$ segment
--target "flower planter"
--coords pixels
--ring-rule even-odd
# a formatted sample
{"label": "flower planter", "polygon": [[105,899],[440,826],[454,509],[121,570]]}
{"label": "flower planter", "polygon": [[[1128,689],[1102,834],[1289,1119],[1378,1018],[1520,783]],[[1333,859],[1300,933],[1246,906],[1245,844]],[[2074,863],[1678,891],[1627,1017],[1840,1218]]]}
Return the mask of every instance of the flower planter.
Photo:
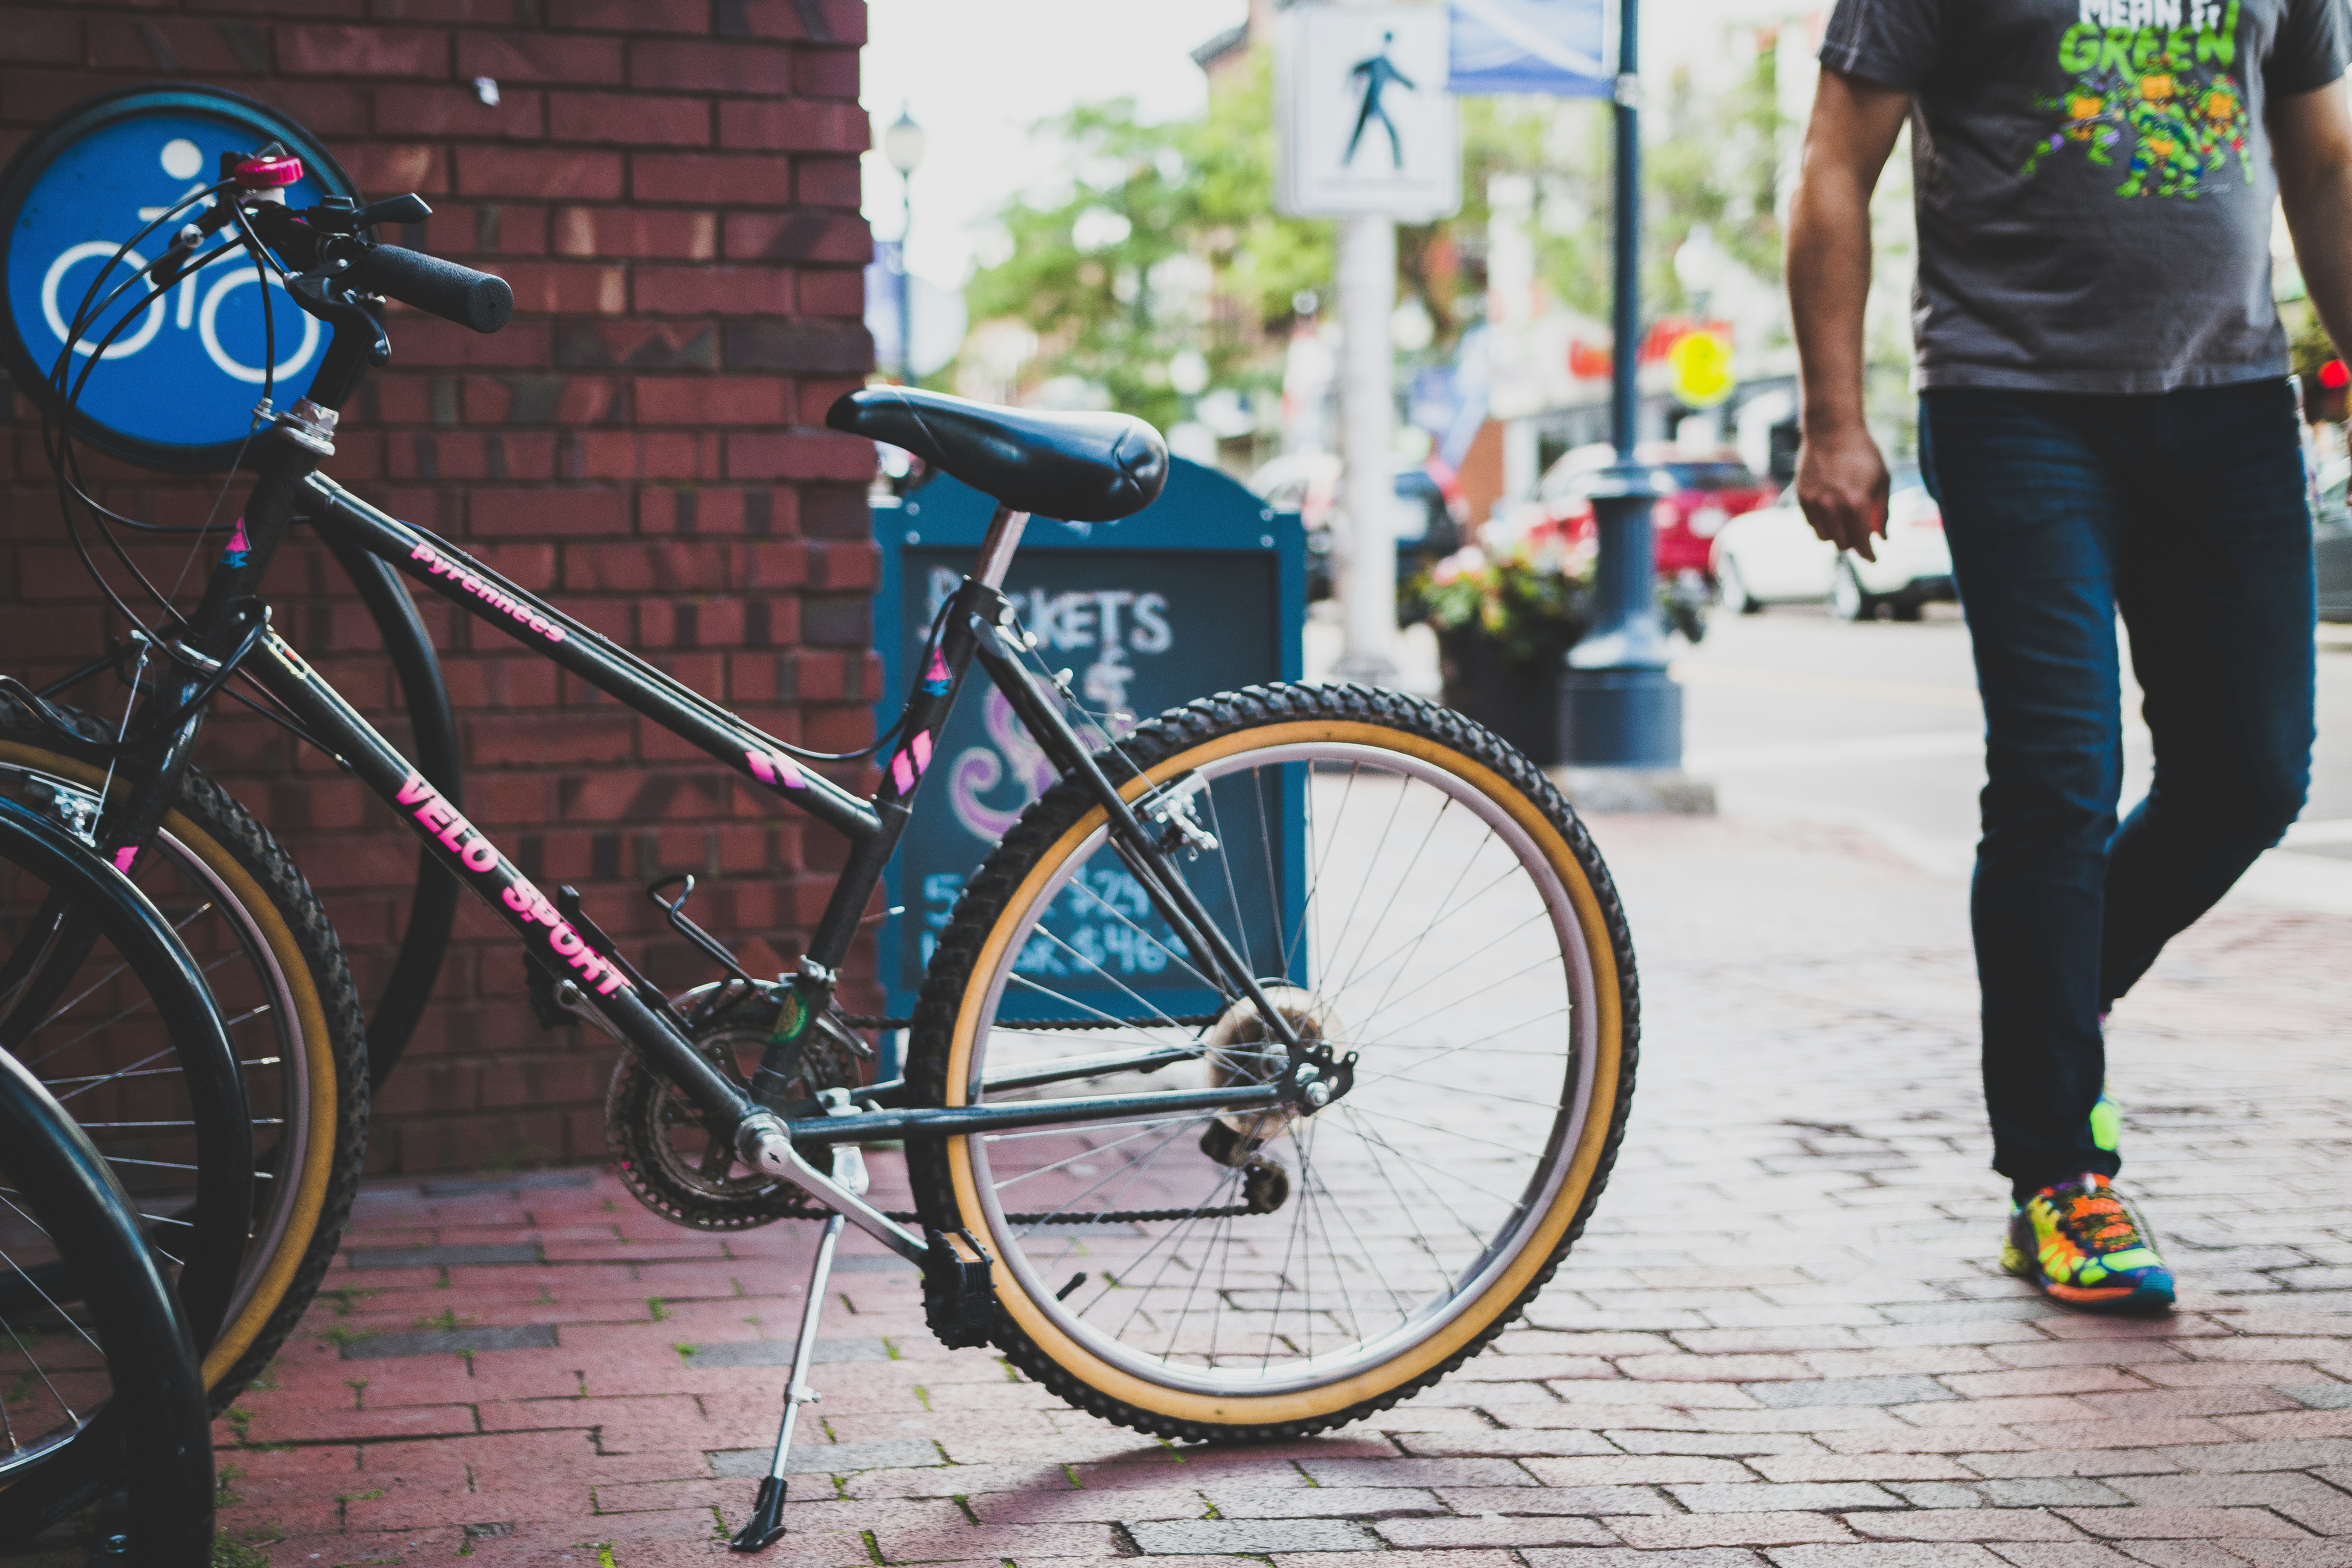
{"label": "flower planter", "polygon": [[1576,639],[1572,630],[1564,626],[1538,635],[1528,654],[1516,657],[1503,642],[1475,625],[1438,633],[1444,704],[1503,737],[1541,766],[1556,765],[1561,762],[1559,691],[1564,655]]}

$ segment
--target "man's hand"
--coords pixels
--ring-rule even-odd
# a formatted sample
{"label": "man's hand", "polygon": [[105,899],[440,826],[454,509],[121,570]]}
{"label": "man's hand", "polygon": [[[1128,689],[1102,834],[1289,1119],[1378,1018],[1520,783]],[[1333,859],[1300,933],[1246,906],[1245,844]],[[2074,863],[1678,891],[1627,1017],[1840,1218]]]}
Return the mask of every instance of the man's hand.
{"label": "man's hand", "polygon": [[1875,562],[1872,536],[1885,534],[1890,476],[1877,446],[1865,428],[1853,424],[1822,434],[1808,432],[1802,443],[1796,481],[1797,500],[1804,515],[1821,539]]}
{"label": "man's hand", "polygon": [[1821,538],[1874,561],[1872,536],[1884,531],[1889,482],[1886,468],[1864,425],[1863,412],[1864,325],[1871,268],[1870,195],[1909,110],[1909,95],[1827,68],[1821,75],[1804,145],[1801,177],[1791,205],[1787,273],[1801,372],[1804,438],[1796,484],[1799,505]]}

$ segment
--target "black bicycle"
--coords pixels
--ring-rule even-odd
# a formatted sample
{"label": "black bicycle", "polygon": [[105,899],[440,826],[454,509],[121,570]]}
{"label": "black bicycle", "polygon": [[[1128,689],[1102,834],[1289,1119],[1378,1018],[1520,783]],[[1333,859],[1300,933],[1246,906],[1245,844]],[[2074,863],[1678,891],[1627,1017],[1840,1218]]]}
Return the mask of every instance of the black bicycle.
{"label": "black bicycle", "polygon": [[[104,728],[24,692],[0,731],[0,771],[68,801],[104,853],[193,895],[274,991],[275,1055],[308,1076],[277,1086],[301,1198],[248,1268],[285,1282],[247,1295],[245,1366],[292,1320],[336,1240],[363,1087],[359,1009],[331,930],[283,852],[186,759],[211,701],[226,694],[257,705],[366,784],[520,941],[543,1016],[583,1019],[627,1046],[606,1107],[615,1164],[644,1203],[678,1223],[718,1230],[830,1215],[802,1345],[811,1344],[833,1235],[853,1223],[919,1267],[930,1326],[950,1345],[995,1344],[1022,1371],[1102,1417],[1174,1438],[1274,1437],[1323,1431],[1395,1404],[1482,1350],[1549,1278],[1592,1211],[1622,1131],[1635,1066],[1636,993],[1631,942],[1601,857],[1566,802],[1518,752],[1445,709],[1362,687],[1271,685],[1203,698],[1132,728],[1082,710],[1064,678],[1045,671],[1002,586],[1029,514],[1109,523],[1150,503],[1167,474],[1159,435],[1124,416],[1033,414],[888,386],[840,399],[827,424],[909,449],[1001,503],[973,570],[939,609],[898,719],[861,753],[817,754],[761,731],[426,531],[373,507],[319,470],[363,368],[389,361],[380,296],[490,332],[512,309],[500,279],[365,237],[369,223],[425,214],[417,197],[292,211],[253,198],[273,159],[229,170],[182,250],[84,302],[93,335],[114,330],[185,268],[222,258],[282,269],[288,295],[334,331],[315,381],[252,440],[255,487],[196,606],[95,668],[133,670],[134,704]],[[275,552],[299,524],[344,556],[375,557],[711,756],[754,796],[812,815],[848,842],[846,862],[792,975],[755,976],[688,915],[682,879],[648,891],[713,966],[712,981],[673,997],[646,981],[570,889],[541,889],[273,630],[263,588]],[[971,876],[929,963],[899,1079],[861,1082],[872,1046],[835,1000],[841,968],[919,795],[941,728],[976,664],[1058,774]],[[861,1144],[904,1140],[916,1209],[891,1215],[866,1201]],[[744,1545],[772,1539],[790,1415]],[[878,776],[869,795],[843,784],[871,756]],[[808,1394],[801,1358],[787,1407]]]}
{"label": "black bicycle", "polygon": [[[0,1542],[28,1538],[121,1486],[122,1558],[140,1563],[200,1565],[211,1556],[214,1492],[209,1419],[188,1319],[219,1321],[236,1249],[221,1237],[197,1237],[204,1213],[163,1213],[127,1192],[72,1113],[87,1114],[96,1080],[65,1084],[63,1104],[37,1073],[60,1052],[79,1058],[93,1037],[142,1051],[117,1082],[144,1072],[221,1082],[228,1043],[198,968],[154,906],[57,824],[0,801]],[[60,940],[86,949],[69,995],[47,992]],[[207,1105],[204,1119],[220,1130],[243,1127],[241,1104]],[[212,1206],[243,1234],[241,1194],[211,1193]],[[235,1173],[236,1151],[215,1147],[198,1157],[190,1138],[187,1154]],[[177,1041],[155,1034],[167,1016]]]}

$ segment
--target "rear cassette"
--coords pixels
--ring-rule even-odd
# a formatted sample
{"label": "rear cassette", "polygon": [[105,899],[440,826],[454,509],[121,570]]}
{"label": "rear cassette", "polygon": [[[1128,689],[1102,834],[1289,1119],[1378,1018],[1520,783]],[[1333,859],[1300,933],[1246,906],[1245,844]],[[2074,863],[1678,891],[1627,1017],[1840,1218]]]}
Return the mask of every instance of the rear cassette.
{"label": "rear cassette", "polygon": [[[607,1147],[628,1190],[649,1210],[676,1224],[713,1232],[748,1229],[784,1218],[818,1218],[826,1214],[796,1188],[742,1165],[728,1140],[711,1133],[683,1093],[629,1053],[619,1062],[608,1090],[605,1119]],[[763,988],[715,1009],[695,1030],[694,1042],[713,1066],[739,1085],[747,1084],[764,1050],[779,1005],[774,989]],[[813,1100],[823,1089],[856,1086],[859,1069],[847,1048],[822,1029],[805,1029],[788,1071],[787,1100]],[[711,985],[679,999],[688,1009],[709,1001],[719,988]]]}

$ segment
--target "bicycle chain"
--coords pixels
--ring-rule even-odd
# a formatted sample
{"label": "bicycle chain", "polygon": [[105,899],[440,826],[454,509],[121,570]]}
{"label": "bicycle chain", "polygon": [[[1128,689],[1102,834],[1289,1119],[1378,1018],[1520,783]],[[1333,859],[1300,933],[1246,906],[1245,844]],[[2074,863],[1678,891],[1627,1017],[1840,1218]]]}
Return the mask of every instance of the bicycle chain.
{"label": "bicycle chain", "polygon": [[[1047,1214],[1016,1213],[1003,1215],[1006,1223],[1016,1225],[1046,1225],[1122,1224],[1192,1219],[1221,1219],[1272,1211],[1244,1204],[1208,1209],[1178,1209],[1113,1211],[1098,1214]],[[898,1222],[922,1222],[924,1216],[913,1211],[883,1211],[886,1217]]]}
{"label": "bicycle chain", "polygon": [[[1118,1028],[1147,1029],[1170,1027],[1205,1028],[1218,1022],[1221,1014],[1142,1019],[999,1020],[992,1026],[1010,1030],[1034,1031],[1063,1030],[1094,1030]],[[912,1018],[843,1015],[844,1021],[856,1028],[877,1030],[911,1029]]]}
{"label": "bicycle chain", "polygon": [[[1126,1224],[1227,1218],[1276,1212],[1287,1200],[1289,1182],[1286,1170],[1276,1159],[1256,1152],[1236,1167],[1242,1172],[1244,1202],[1213,1208],[1129,1210],[1077,1214],[1065,1212],[1009,1214],[1003,1216],[1007,1224],[1029,1226],[1070,1226],[1088,1224]],[[922,1215],[906,1211],[887,1211],[887,1217],[898,1222],[923,1222]]]}

